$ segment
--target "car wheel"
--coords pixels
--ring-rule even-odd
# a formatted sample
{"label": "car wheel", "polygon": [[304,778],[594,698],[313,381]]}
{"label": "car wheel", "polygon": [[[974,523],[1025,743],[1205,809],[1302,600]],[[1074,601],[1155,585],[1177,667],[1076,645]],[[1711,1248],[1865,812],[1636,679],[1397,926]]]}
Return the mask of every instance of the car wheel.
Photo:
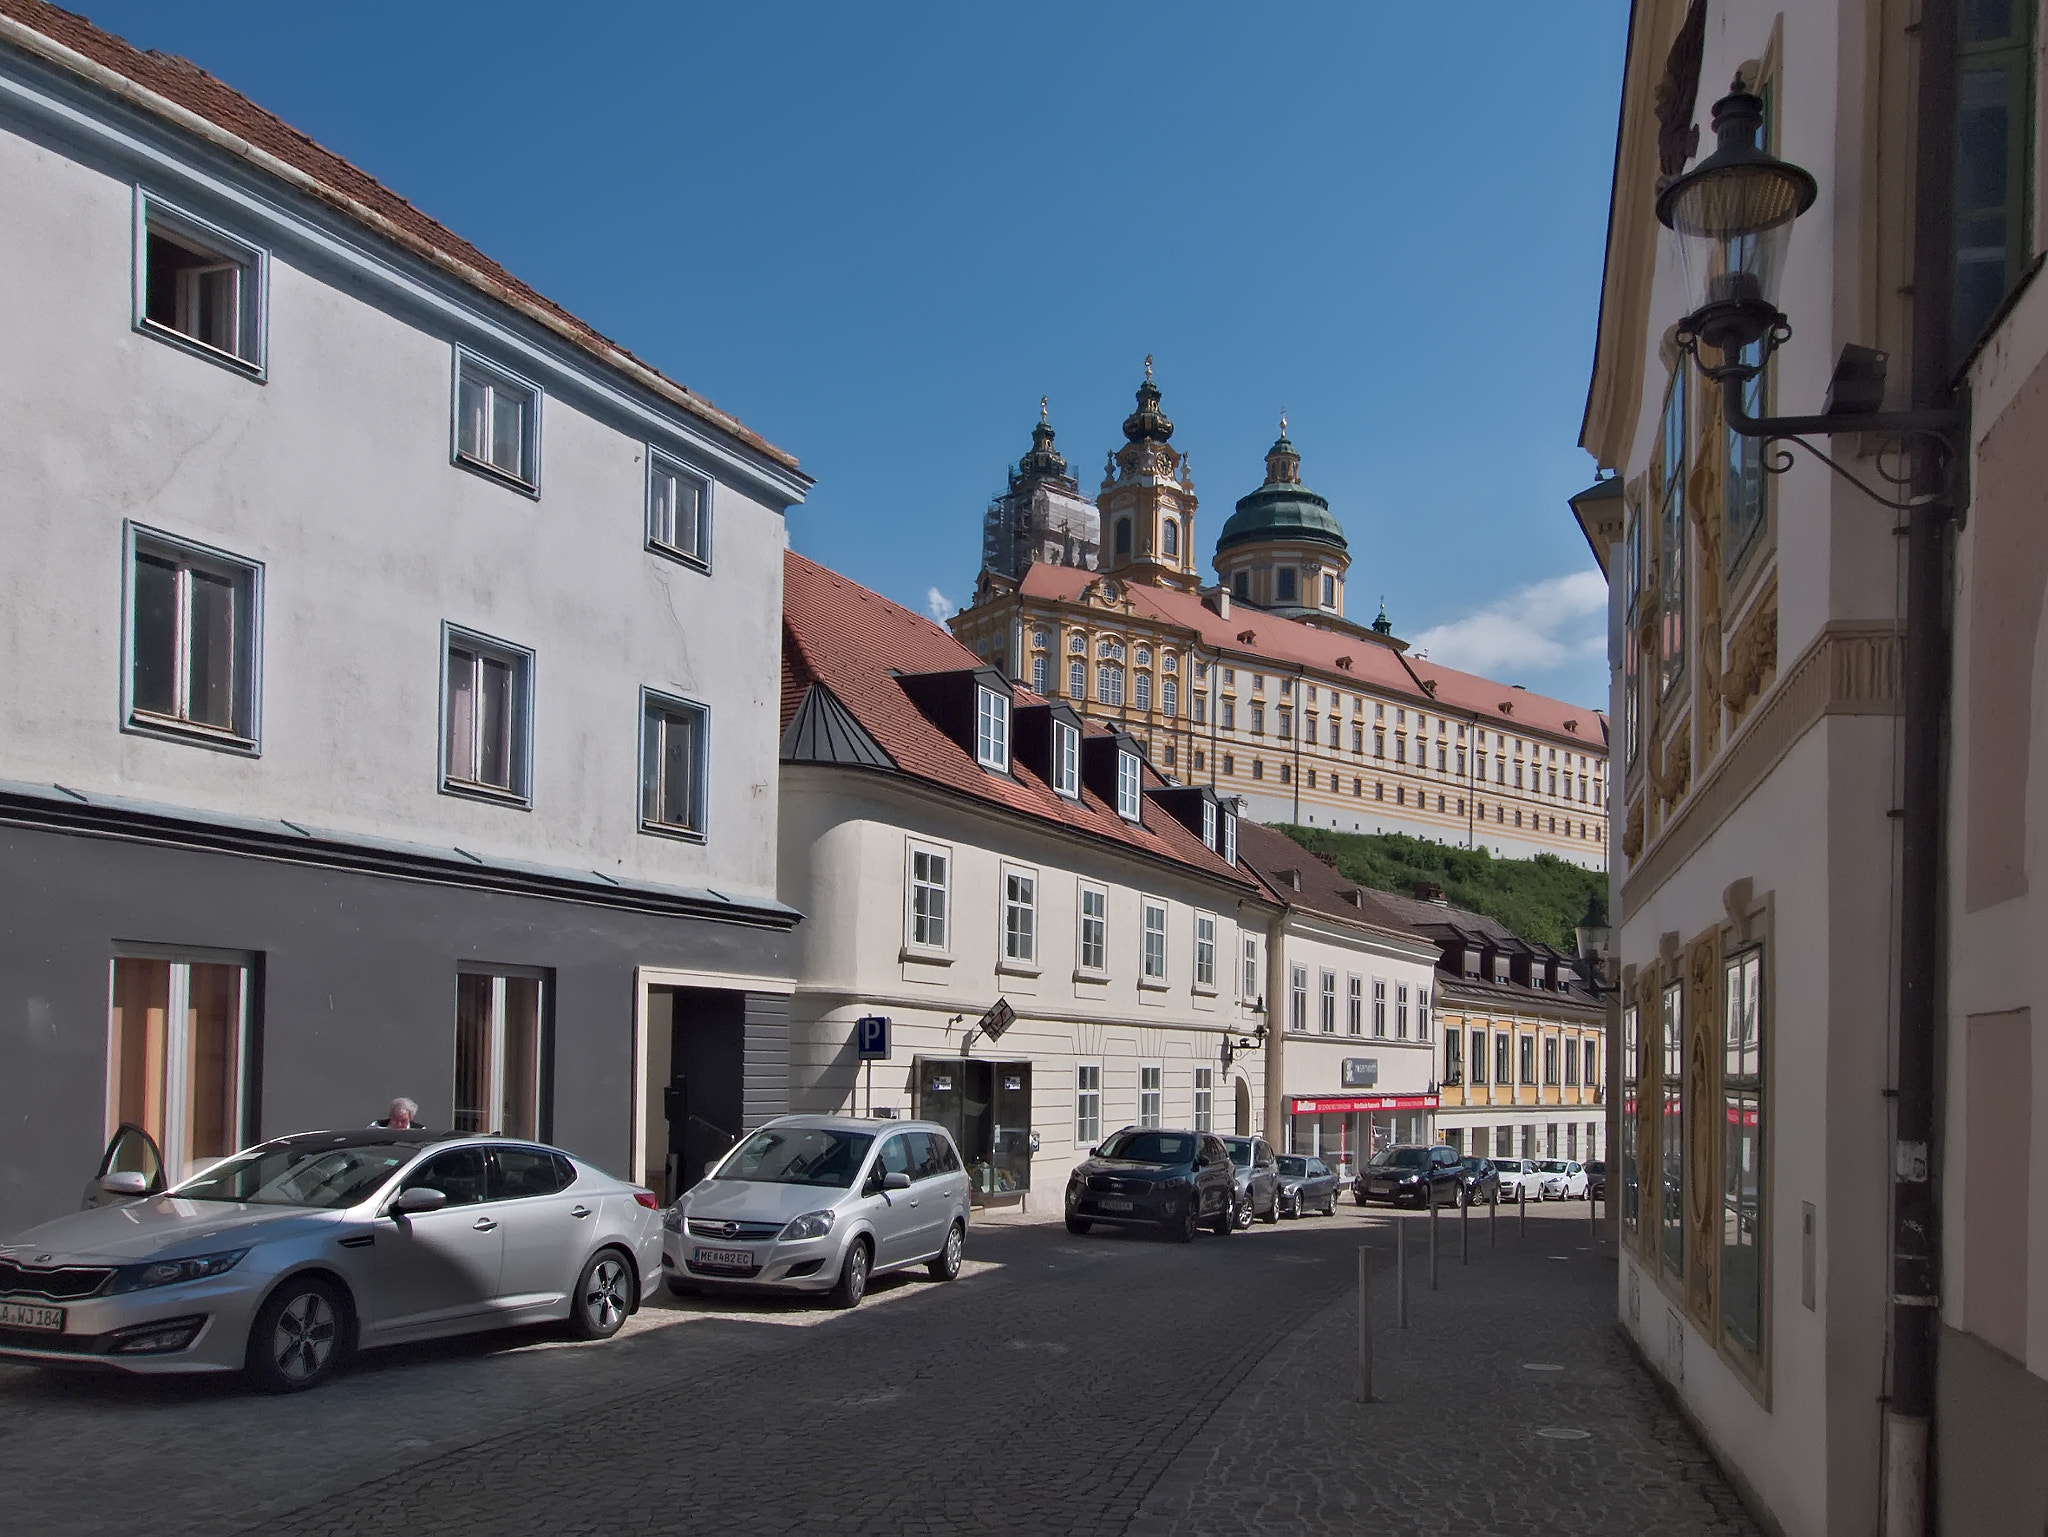
{"label": "car wheel", "polygon": [[1078,1236],[1086,1236],[1091,1230],[1092,1224],[1087,1221],[1068,1215],[1065,1220],[1065,1225],[1068,1232]]}
{"label": "car wheel", "polygon": [[1300,1220],[1303,1215],[1303,1205],[1300,1193],[1297,1189],[1291,1196],[1289,1209],[1287,1215],[1296,1220]]}
{"label": "car wheel", "polygon": [[1263,1220],[1269,1225],[1277,1225],[1281,1219],[1280,1200],[1279,1192],[1276,1186],[1271,1204]]}
{"label": "car wheel", "polygon": [[631,1267],[625,1256],[614,1247],[600,1250],[587,1261],[579,1277],[573,1297],[570,1319],[573,1332],[580,1338],[588,1340],[607,1339],[617,1333],[631,1309],[634,1285]]}
{"label": "car wheel", "polygon": [[1354,1192],[1354,1196],[1355,1204],[1362,1208],[1368,1206],[1368,1201],[1366,1195],[1362,1192]]}
{"label": "car wheel", "polygon": [[344,1356],[347,1337],[345,1304],[333,1285],[312,1276],[285,1282],[264,1302],[253,1323],[245,1360],[245,1372],[256,1385],[269,1392],[296,1392],[317,1386],[331,1375]]}
{"label": "car wheel", "polygon": [[1234,1207],[1232,1215],[1235,1228],[1248,1230],[1252,1225],[1256,1215],[1252,1199],[1248,1192],[1242,1204]]}
{"label": "car wheel", "polygon": [[1198,1199],[1191,1196],[1184,1206],[1179,1220],[1168,1228],[1169,1234],[1176,1243],[1191,1244],[1194,1240],[1200,1225],[1199,1220]]}
{"label": "car wheel", "polygon": [[1217,1236],[1228,1236],[1236,1227],[1237,1210],[1234,1193],[1212,1220],[1210,1230]]}
{"label": "car wheel", "polygon": [[964,1248],[964,1228],[957,1220],[949,1230],[945,1246],[929,1263],[928,1270],[932,1279],[943,1282],[951,1282],[959,1276]]}
{"label": "car wheel", "polygon": [[1323,1209],[1323,1215],[1333,1218],[1337,1208],[1337,1197],[1333,1190],[1326,1198]]}
{"label": "car wheel", "polygon": [[1457,1188],[1456,1207],[1461,1208],[1469,1207],[1472,1197],[1470,1188],[1461,1182]]}
{"label": "car wheel", "polygon": [[857,1307],[866,1294],[871,1260],[867,1240],[858,1237],[849,1247],[838,1280],[828,1296],[832,1306],[844,1310]]}

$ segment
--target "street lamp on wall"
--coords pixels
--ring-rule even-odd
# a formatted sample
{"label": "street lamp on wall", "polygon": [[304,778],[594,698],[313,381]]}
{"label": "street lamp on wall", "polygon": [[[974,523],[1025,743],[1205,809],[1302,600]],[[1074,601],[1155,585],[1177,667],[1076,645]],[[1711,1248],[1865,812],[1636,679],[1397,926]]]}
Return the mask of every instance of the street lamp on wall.
{"label": "street lamp on wall", "polygon": [[1597,997],[1607,997],[1621,990],[1619,986],[1605,981],[1611,957],[1611,929],[1605,896],[1595,891],[1589,897],[1586,910],[1575,927],[1577,950],[1575,966],[1586,989]]}
{"label": "street lamp on wall", "polygon": [[[1846,344],[1838,360],[1821,415],[1757,418],[1748,412],[1744,390],[1792,334],[1791,324],[1776,302],[1793,223],[1817,201],[1817,183],[1810,173],[1761,147],[1764,103],[1738,80],[1711,112],[1718,145],[1699,165],[1665,185],[1656,199],[1657,219],[1671,232],[1690,310],[1677,326],[1676,342],[1706,377],[1721,387],[1726,426],[1737,435],[1796,444],[1890,509],[1906,511],[1913,500],[1869,486],[1805,439],[1804,434],[1877,433],[1901,444],[1915,436],[1935,440],[1953,459],[1958,415],[1953,409],[1881,411],[1888,355],[1871,348]],[[1788,450],[1763,455],[1766,471],[1782,474],[1794,461]],[[1913,477],[1883,468],[1878,473],[1898,492]]]}
{"label": "street lamp on wall", "polygon": [[1221,1062],[1224,1067],[1229,1068],[1237,1054],[1251,1052],[1263,1045],[1267,1032],[1265,1021],[1260,1018],[1251,1036],[1241,1036],[1234,1042],[1226,1035],[1221,1048]]}

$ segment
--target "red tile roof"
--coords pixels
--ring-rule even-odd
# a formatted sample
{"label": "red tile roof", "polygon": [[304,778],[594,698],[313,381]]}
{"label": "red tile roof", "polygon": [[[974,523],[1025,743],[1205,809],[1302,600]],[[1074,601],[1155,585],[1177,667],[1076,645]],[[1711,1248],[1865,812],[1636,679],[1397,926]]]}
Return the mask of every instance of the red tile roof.
{"label": "red tile roof", "polygon": [[[1314,668],[1332,687],[1355,688],[1409,701],[1425,711],[1433,704],[1475,716],[1508,731],[1545,732],[1566,740],[1576,738],[1598,753],[1606,752],[1606,718],[1599,712],[1411,657],[1371,641],[1233,603],[1231,617],[1222,617],[1198,595],[1133,581],[1118,583],[1140,616],[1194,632],[1206,647],[1260,658],[1276,665]],[[1019,589],[1025,598],[1071,602],[1102,574],[1079,568],[1035,563],[1028,568]]]}
{"label": "red tile roof", "polygon": [[198,135],[324,203],[582,348],[610,367],[785,467],[795,471],[797,460],[542,295],[390,189],[185,59],[163,53],[142,51],[79,16],[39,0],[0,0],[0,42],[64,68],[124,101]]}
{"label": "red tile roof", "polygon": [[[1244,820],[1238,829],[1238,852],[1241,860],[1254,871],[1281,902],[1393,935],[1411,942],[1435,944],[1381,899],[1381,894],[1341,875],[1331,863],[1274,829]],[[1292,870],[1301,882],[1298,888],[1284,878]]]}
{"label": "red tile roof", "polygon": [[[1009,776],[988,772],[919,710],[894,675],[971,669],[985,664],[940,626],[793,552],[785,553],[782,724],[786,729],[806,691],[815,681],[829,688],[908,776],[973,799],[1181,865],[1258,893],[1258,883],[1246,872],[1233,868],[1182,824],[1147,802],[1142,826],[1129,823],[1085,787],[1078,802],[1065,799],[1022,763]],[[1014,692],[1019,707],[1043,702],[1021,685]],[[1165,782],[1147,769],[1146,788],[1159,788]]]}

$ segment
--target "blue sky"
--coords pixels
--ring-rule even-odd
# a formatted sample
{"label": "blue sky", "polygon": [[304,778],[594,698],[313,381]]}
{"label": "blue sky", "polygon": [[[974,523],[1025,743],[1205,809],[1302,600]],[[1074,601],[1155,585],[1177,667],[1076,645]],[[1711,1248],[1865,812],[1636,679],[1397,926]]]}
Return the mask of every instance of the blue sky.
{"label": "blue sky", "polygon": [[1605,704],[1602,586],[1563,499],[1593,477],[1577,439],[1594,331],[1626,13],[1624,0],[1576,0],[1565,6],[1335,5],[790,5],[274,4],[69,0],[134,43],[186,56],[383,180],[549,295],[797,455],[819,484],[789,521],[794,547],[915,608],[966,599],[978,565],[980,517],[1048,395],[1060,447],[1092,492],[1149,354],[1196,477],[1203,562],[1234,502],[1263,479],[1262,457],[1285,407],[1307,482],[1329,498],[1351,541],[1350,609],[1369,619],[1382,593],[1398,633],[1438,659],[1585,703]]}

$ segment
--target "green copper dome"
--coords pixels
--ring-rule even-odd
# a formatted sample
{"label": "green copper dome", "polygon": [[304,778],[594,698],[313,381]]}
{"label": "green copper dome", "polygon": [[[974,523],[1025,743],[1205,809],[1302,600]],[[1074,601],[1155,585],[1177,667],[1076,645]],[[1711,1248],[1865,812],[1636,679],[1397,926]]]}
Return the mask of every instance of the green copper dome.
{"label": "green copper dome", "polygon": [[1286,436],[1284,419],[1281,435],[1267,454],[1267,483],[1236,503],[1236,509],[1219,534],[1216,547],[1218,553],[1238,545],[1286,541],[1320,542],[1348,553],[1348,545],[1340,523],[1329,510],[1328,501],[1299,482],[1299,455]]}

